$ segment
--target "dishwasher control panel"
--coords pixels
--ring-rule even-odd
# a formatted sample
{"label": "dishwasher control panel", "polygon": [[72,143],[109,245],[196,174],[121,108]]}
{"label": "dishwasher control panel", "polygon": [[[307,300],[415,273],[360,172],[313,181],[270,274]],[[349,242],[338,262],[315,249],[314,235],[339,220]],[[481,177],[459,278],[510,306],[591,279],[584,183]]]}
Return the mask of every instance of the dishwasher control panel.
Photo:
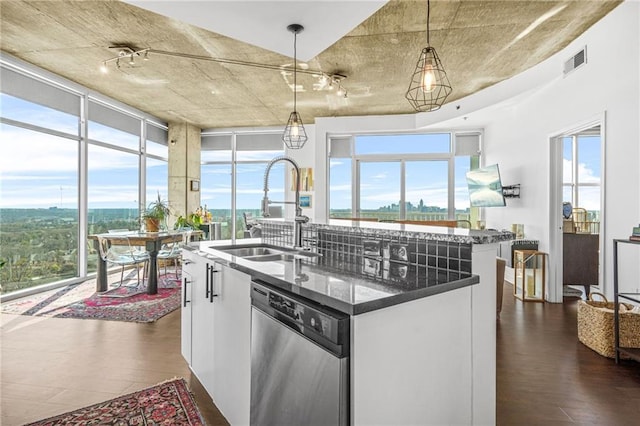
{"label": "dishwasher control panel", "polygon": [[285,315],[294,321],[306,327],[309,327],[319,334],[330,339],[332,336],[332,323],[329,317],[309,307],[274,292],[270,292],[268,303],[273,309]]}
{"label": "dishwasher control panel", "polygon": [[313,302],[308,302],[300,297],[290,296],[283,291],[277,290],[263,283],[252,282],[251,295],[252,305],[290,328],[322,345],[327,345],[342,352],[348,349],[349,335],[349,316],[318,305]]}

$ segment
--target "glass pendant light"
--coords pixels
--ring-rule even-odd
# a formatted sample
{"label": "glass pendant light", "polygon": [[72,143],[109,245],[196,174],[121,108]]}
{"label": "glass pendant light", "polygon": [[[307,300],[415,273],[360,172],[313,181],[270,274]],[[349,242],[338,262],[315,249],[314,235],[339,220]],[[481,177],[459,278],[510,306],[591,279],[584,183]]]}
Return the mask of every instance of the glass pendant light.
{"label": "glass pendant light", "polygon": [[287,27],[287,29],[294,34],[294,108],[285,127],[283,136],[282,138],[287,148],[292,149],[298,149],[302,148],[308,138],[300,116],[296,109],[297,77],[296,71],[297,69],[297,48],[296,44],[297,40],[297,34],[301,32],[304,28],[302,25],[296,24],[292,24]]}
{"label": "glass pendant light", "polygon": [[430,7],[430,2],[427,0],[427,45],[422,51],[419,58],[407,92],[405,96],[417,112],[422,112],[435,111],[441,107],[452,90],[451,86],[443,66],[434,48],[430,46],[429,33]]}

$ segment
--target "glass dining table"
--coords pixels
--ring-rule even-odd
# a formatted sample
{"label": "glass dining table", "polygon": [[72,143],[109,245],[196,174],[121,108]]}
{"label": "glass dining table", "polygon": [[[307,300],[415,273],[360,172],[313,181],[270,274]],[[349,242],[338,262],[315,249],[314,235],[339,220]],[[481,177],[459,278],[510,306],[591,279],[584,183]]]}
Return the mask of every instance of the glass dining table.
{"label": "glass dining table", "polygon": [[[147,294],[152,295],[157,294],[158,289],[157,256],[163,244],[182,241],[184,237],[184,232],[178,231],[154,232],[143,232],[133,231],[125,233],[113,233],[99,234],[99,236],[108,240],[109,244],[114,245],[122,245],[129,244],[133,246],[141,246],[145,248],[149,255],[149,275],[147,283]],[[107,262],[100,256],[98,255],[96,289],[97,292],[103,292],[108,289],[107,268]],[[98,234],[88,236],[88,238],[94,242],[94,248],[100,253]]]}

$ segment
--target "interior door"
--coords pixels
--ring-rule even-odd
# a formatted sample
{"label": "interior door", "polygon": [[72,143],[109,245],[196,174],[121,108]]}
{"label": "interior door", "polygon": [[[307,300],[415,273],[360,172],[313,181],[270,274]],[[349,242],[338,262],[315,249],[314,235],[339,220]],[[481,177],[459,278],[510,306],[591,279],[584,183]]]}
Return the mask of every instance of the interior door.
{"label": "interior door", "polygon": [[551,178],[550,269],[550,276],[548,300],[554,302],[562,302],[564,295],[581,295],[581,287],[586,288],[582,293],[603,282],[604,249],[604,163],[604,119],[559,135],[552,139],[551,152],[552,174]]}

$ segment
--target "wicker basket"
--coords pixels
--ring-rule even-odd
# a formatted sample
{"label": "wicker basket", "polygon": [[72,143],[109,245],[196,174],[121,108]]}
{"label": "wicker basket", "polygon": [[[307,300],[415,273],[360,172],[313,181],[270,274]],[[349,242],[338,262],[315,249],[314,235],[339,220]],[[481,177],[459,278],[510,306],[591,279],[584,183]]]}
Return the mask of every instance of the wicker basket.
{"label": "wicker basket", "polygon": [[[614,325],[614,302],[608,302],[603,294],[596,292],[591,292],[588,301],[579,300],[578,304],[577,321],[579,341],[601,355],[611,358],[615,358]],[[621,347],[640,348],[640,314],[632,312],[619,312],[620,330],[619,335]],[[603,301],[592,301],[592,295],[598,295],[604,299]],[[619,303],[629,310],[634,308],[632,304]],[[628,357],[621,354],[621,358],[628,359]]]}

